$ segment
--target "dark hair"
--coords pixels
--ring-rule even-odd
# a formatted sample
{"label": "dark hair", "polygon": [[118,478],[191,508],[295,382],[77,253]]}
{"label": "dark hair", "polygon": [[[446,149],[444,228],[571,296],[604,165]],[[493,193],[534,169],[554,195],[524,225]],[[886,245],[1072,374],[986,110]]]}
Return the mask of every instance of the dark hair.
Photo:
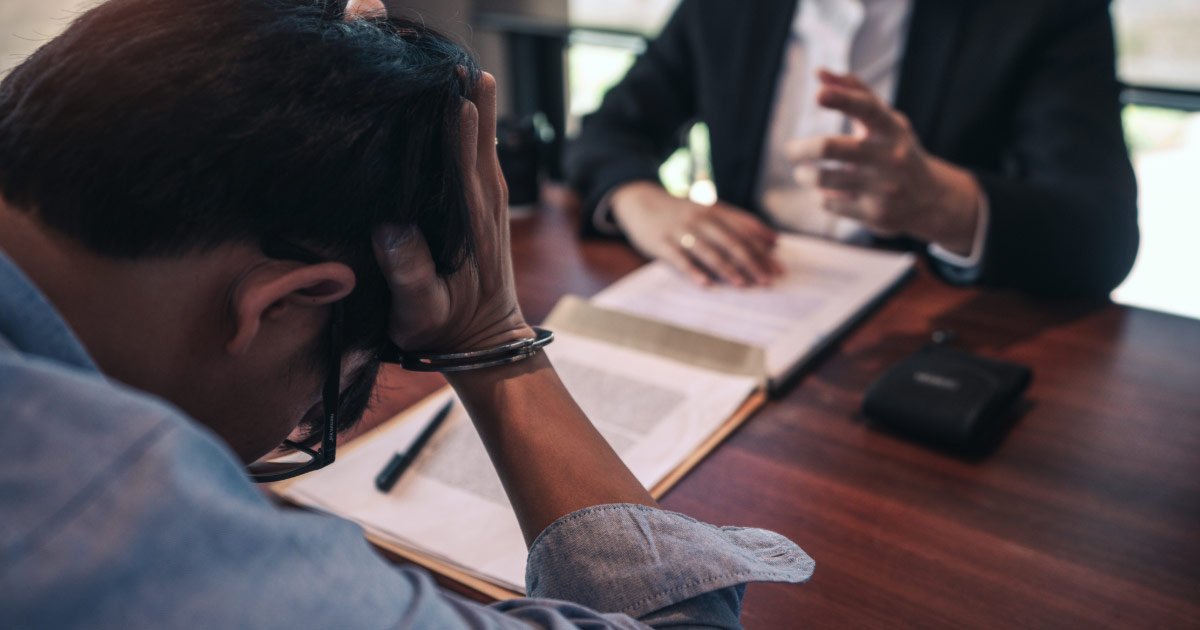
{"label": "dark hair", "polygon": [[343,20],[344,0],[111,0],[79,16],[67,30],[22,62],[0,85],[0,195],[98,254],[120,258],[180,255],[234,241],[282,238],[302,243],[352,267],[358,284],[346,302],[346,349],[374,350],[384,343],[389,296],[371,250],[372,229],[384,223],[419,226],[428,240],[440,273],[449,273],[471,258],[470,217],[462,188],[458,148],[460,104],[478,77],[477,65],[459,46],[419,23],[393,18]]}

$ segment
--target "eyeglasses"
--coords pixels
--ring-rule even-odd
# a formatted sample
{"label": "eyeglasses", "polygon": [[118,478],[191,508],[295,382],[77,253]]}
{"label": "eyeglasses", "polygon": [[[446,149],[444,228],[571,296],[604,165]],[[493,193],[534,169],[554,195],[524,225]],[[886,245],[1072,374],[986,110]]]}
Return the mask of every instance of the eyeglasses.
{"label": "eyeglasses", "polygon": [[[340,402],[340,377],[343,354],[342,339],[344,319],[344,303],[339,300],[332,305],[328,334],[328,353],[327,373],[322,392],[322,424],[319,431],[320,445],[315,449],[303,443],[285,439],[273,457],[255,462],[246,467],[252,481],[259,483],[283,481],[327,466],[335,461],[336,441],[339,424],[338,413]],[[296,260],[312,264],[325,261],[320,257],[304,249],[277,239],[263,239],[263,252],[273,258]]]}

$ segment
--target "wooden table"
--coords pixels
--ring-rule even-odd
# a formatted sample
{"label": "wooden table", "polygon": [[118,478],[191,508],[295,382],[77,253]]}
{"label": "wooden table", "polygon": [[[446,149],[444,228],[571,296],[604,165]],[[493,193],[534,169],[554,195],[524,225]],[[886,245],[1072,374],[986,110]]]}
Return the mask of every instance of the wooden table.
{"label": "wooden table", "polygon": [[[769,528],[797,541],[817,562],[816,574],[806,585],[754,585],[748,590],[743,618],[746,628],[1198,628],[1200,620],[1200,322],[1111,304],[1045,303],[1011,293],[951,288],[924,270],[779,399],[764,407],[664,498],[661,505],[715,523]],[[971,460],[933,451],[871,428],[858,411],[863,390],[882,370],[914,351],[940,328],[956,331],[962,347],[1033,366],[1035,376],[1017,425],[992,454]],[[621,242],[577,241],[571,212],[549,209],[532,218],[513,221],[513,248],[520,299],[529,321],[540,321],[563,293],[591,295],[645,262]],[[440,378],[388,371],[383,378],[375,418],[387,417],[433,390]]]}

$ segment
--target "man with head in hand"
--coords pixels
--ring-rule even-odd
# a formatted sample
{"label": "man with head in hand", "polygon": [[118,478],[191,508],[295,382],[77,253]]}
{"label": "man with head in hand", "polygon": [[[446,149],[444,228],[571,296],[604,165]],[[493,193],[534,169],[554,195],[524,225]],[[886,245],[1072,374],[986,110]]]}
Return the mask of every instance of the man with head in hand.
{"label": "man with head in hand", "polygon": [[[381,358],[399,352],[439,356],[479,350],[493,356],[533,338],[514,298],[505,189],[495,154],[495,84],[458,47],[419,24],[388,18],[377,3],[312,0],[113,0],[90,10],[12,72],[0,89],[0,434],[8,454],[0,460],[0,621],[18,628],[121,627],[555,628],[728,627],[737,625],[744,582],[802,581],[812,563],[798,547],[769,531],[719,529],[659,509],[567,394],[543,352],[525,352],[524,360],[448,374],[492,456],[530,546],[530,597],[486,608],[442,591],[419,569],[393,567],[369,549],[357,527],[333,517],[277,509],[250,481],[302,473],[330,462],[335,434],[363,413]],[[311,459],[283,472],[255,464],[290,435],[288,444]]]}

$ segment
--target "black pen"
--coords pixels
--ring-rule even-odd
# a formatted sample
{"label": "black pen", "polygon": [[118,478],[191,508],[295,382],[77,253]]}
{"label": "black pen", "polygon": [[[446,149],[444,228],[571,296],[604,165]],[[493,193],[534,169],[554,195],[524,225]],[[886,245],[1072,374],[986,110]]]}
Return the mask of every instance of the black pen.
{"label": "black pen", "polygon": [[386,493],[391,490],[399,478],[417,457],[426,444],[444,421],[453,407],[456,400],[452,399],[444,405],[405,451],[396,453],[375,479],[375,485],[379,491]]}

